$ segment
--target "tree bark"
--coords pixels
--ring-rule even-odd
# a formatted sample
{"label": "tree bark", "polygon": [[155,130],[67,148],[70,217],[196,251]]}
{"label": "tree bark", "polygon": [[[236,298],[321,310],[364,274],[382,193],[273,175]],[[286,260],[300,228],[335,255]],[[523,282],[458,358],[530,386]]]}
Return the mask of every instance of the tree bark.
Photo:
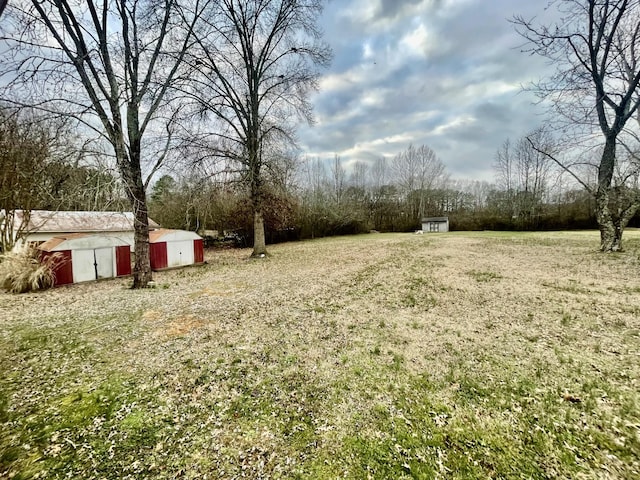
{"label": "tree bark", "polygon": [[610,208],[610,193],[607,187],[598,188],[596,195],[596,216],[600,232],[600,250],[603,252],[616,252],[622,250],[622,236],[623,228],[620,223],[619,219],[614,218]]}
{"label": "tree bark", "polygon": [[623,186],[618,187],[600,188],[596,193],[596,214],[601,236],[601,251],[606,252],[615,252],[623,250],[622,243],[622,237],[624,230],[630,221],[634,216],[640,207],[640,197],[634,190],[628,189]]}
{"label": "tree bark", "polygon": [[[146,198],[146,192],[142,178],[139,160],[141,152],[131,152],[131,157],[128,162],[123,162],[121,168],[126,171],[121,172],[124,179],[130,201],[132,206],[134,218],[134,254],[135,258],[133,272],[133,289],[147,288],[149,283],[152,279],[152,274],[150,264],[149,229],[148,210]],[[135,142],[133,142],[134,147],[140,145]]]}
{"label": "tree bark", "polygon": [[149,230],[148,211],[146,197],[146,192],[142,176],[140,161],[141,155],[141,146],[138,135],[130,139],[129,149],[125,146],[124,135],[120,127],[120,119],[117,111],[114,115],[116,127],[113,132],[113,144],[116,154],[117,161],[121,176],[125,185],[127,196],[131,204],[134,217],[134,248],[133,289],[146,288],[152,279],[150,263]]}
{"label": "tree bark", "polygon": [[134,212],[134,254],[135,256],[132,288],[135,289],[148,287],[148,283],[152,280],[152,275],[150,263],[149,228],[146,201],[142,205],[138,205]]}
{"label": "tree bark", "polygon": [[252,257],[262,257],[267,255],[265,235],[264,218],[261,209],[259,210],[254,210],[254,245],[252,255]]}
{"label": "tree bark", "polygon": [[[621,229],[619,219],[612,210],[611,199],[611,186],[616,158],[616,149],[617,133],[609,131],[607,135],[598,171],[598,188],[596,192],[596,216],[599,227],[601,240],[600,246],[600,250],[604,252],[613,252],[622,250],[621,240],[623,227]],[[606,125],[601,128],[606,132]]]}
{"label": "tree bark", "polygon": [[[252,257],[263,257],[267,255],[266,244],[264,219],[263,214],[263,204],[262,186],[260,172],[260,167],[258,161],[254,160],[252,169],[251,192],[251,201],[253,209],[254,223],[254,241]],[[258,155],[256,150],[255,159]]]}

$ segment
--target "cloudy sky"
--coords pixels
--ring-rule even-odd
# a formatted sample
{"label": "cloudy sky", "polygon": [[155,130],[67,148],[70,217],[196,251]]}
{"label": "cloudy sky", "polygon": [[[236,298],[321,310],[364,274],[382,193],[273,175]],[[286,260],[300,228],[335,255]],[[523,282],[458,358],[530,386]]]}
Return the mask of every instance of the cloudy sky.
{"label": "cloudy sky", "polygon": [[522,85],[539,78],[548,67],[542,60],[520,52],[522,41],[509,21],[516,13],[526,17],[552,15],[545,11],[547,0],[330,0],[321,19],[327,41],[335,51],[332,66],[324,72],[319,91],[314,97],[316,125],[299,129],[300,144],[308,156],[330,159],[337,153],[347,165],[359,160],[369,162],[380,156],[392,157],[410,145],[427,145],[435,151],[454,178],[493,180],[492,164],[496,150],[508,138],[517,139],[544,122],[542,108],[533,104],[534,96],[521,90]]}

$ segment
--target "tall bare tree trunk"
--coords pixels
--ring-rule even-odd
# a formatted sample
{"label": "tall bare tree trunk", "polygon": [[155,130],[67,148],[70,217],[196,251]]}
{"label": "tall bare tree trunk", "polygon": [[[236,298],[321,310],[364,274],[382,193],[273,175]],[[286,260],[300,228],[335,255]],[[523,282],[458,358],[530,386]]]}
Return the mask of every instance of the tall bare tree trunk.
{"label": "tall bare tree trunk", "polygon": [[252,257],[261,257],[267,255],[266,246],[265,231],[263,215],[261,210],[254,210],[254,245],[252,255]]}
{"label": "tall bare tree trunk", "polygon": [[119,126],[119,120],[117,112],[114,116],[118,121],[117,127],[114,131],[115,140],[114,145],[120,173],[125,185],[127,195],[132,207],[134,218],[134,248],[133,289],[146,288],[152,279],[150,263],[149,230],[148,211],[146,199],[146,192],[142,176],[140,161],[141,153],[140,137],[131,135],[129,150],[125,145],[124,136]]}
{"label": "tall bare tree trunk", "polygon": [[134,252],[135,256],[134,267],[134,276],[132,288],[146,288],[152,279],[152,275],[150,263],[149,228],[146,200],[143,205],[138,205],[134,212]]}
{"label": "tall bare tree trunk", "polygon": [[622,237],[623,227],[620,222],[620,219],[615,218],[610,208],[610,188],[603,187],[598,189],[596,196],[596,216],[600,232],[600,250],[604,252],[614,252],[622,250]]}
{"label": "tall bare tree trunk", "polygon": [[598,187],[596,193],[596,216],[600,231],[601,242],[600,246],[600,250],[604,252],[611,252],[620,251],[622,247],[621,245],[622,229],[619,220],[611,208],[610,200],[611,188],[616,158],[616,151],[617,133],[611,132],[606,138],[605,144],[598,171]]}
{"label": "tall bare tree trunk", "polygon": [[253,210],[254,222],[254,241],[252,257],[262,257],[267,255],[265,229],[263,213],[263,201],[261,184],[259,172],[254,172],[253,178],[251,184],[251,198]]}

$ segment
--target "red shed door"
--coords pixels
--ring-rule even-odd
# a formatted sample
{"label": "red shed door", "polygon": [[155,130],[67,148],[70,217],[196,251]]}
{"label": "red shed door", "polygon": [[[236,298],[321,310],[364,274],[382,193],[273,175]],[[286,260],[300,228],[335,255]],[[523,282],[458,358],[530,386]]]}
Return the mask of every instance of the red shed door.
{"label": "red shed door", "polygon": [[43,261],[48,261],[50,256],[55,256],[55,259],[51,260],[54,266],[54,285],[64,285],[73,283],[73,274],[71,256],[71,251],[67,250],[68,251],[50,252],[45,252],[42,257]]}
{"label": "red shed door", "polygon": [[116,246],[116,276],[125,276],[131,274],[131,270],[130,247],[126,245],[124,246]]}
{"label": "red shed door", "polygon": [[157,270],[167,268],[167,242],[158,242],[156,243],[150,243],[150,261],[152,270]]}
{"label": "red shed door", "polygon": [[194,245],[194,263],[203,263],[204,261],[203,240],[201,239],[197,239],[193,241]]}

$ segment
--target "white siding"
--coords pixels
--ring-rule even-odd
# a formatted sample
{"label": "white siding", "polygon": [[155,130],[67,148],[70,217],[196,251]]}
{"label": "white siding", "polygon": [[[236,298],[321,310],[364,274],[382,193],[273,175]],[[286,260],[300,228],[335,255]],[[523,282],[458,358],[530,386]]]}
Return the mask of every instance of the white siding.
{"label": "white siding", "polygon": [[98,278],[109,278],[114,277],[114,268],[115,254],[113,248],[102,248],[94,250],[97,267]]}
{"label": "white siding", "polygon": [[422,223],[422,229],[425,233],[444,232],[449,232],[449,221],[429,221]]}
{"label": "white siding", "polygon": [[94,251],[92,250],[72,250],[72,268],[74,283],[95,280]]}
{"label": "white siding", "polygon": [[167,266],[168,268],[185,265],[189,265],[194,263],[194,245],[192,240],[188,240],[184,241],[177,241],[167,242]]}
{"label": "white siding", "polygon": [[114,268],[115,256],[113,247],[81,250],[72,250],[72,270],[74,283],[96,280],[96,268],[98,278],[109,278],[114,277]]}

